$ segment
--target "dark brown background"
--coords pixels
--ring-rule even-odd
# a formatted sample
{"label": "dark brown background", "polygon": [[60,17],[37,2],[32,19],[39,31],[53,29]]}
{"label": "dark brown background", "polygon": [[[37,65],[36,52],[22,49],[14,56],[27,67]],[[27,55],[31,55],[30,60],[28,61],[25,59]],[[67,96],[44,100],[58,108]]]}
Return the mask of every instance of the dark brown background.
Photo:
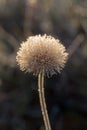
{"label": "dark brown background", "polygon": [[27,37],[33,35],[46,33],[46,34],[54,36],[55,38],[59,38],[61,42],[65,45],[67,50],[69,53],[69,58],[67,63],[64,69],[60,75],[59,74],[55,75],[51,78],[45,77],[45,93],[46,99],[50,120],[51,120],[52,130],[87,130],[87,0],[0,0],[0,130],[43,130],[43,124],[38,95],[37,86],[37,77],[35,77],[31,74],[26,74],[20,71],[15,60],[16,53],[19,47],[21,42],[26,40]]}

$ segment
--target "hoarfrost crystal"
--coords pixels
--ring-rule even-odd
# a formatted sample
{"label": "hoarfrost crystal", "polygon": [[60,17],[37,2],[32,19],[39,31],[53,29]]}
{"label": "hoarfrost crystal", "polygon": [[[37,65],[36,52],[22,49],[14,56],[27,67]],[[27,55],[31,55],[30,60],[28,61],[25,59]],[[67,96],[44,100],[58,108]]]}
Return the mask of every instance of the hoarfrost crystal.
{"label": "hoarfrost crystal", "polygon": [[59,40],[52,37],[53,36],[47,36],[46,34],[42,36],[41,35],[31,36],[26,40],[28,41],[23,42],[20,47],[18,52],[17,53],[16,59],[20,67],[20,68],[22,71],[31,72],[36,75],[40,74],[38,73],[44,70],[45,74],[47,74],[47,76],[51,75],[56,74],[56,70],[57,71],[60,73],[66,62],[68,57],[68,53],[66,51],[65,47],[61,44]]}

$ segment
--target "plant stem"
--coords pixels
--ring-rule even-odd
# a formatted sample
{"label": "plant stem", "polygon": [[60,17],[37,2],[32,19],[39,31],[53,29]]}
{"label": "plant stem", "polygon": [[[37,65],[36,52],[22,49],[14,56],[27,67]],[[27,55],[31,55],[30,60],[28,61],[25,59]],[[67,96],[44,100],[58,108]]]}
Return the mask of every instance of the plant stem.
{"label": "plant stem", "polygon": [[44,89],[44,69],[42,73],[41,71],[38,75],[38,89],[40,102],[41,108],[42,113],[45,126],[45,129],[47,130],[51,130],[51,127],[48,115],[47,110],[45,98]]}

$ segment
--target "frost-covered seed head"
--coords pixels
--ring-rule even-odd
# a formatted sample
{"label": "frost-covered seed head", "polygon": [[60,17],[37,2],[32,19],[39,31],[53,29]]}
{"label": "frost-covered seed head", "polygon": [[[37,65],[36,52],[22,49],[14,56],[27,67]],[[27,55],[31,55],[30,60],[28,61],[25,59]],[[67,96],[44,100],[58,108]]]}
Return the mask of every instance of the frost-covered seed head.
{"label": "frost-covered seed head", "polygon": [[20,67],[20,68],[22,71],[31,72],[36,75],[40,74],[38,73],[44,70],[45,74],[47,74],[47,76],[55,74],[57,70],[60,73],[66,62],[68,57],[68,53],[66,51],[65,47],[61,44],[59,40],[56,39],[51,36],[47,36],[46,34],[42,36],[41,35],[31,36],[26,40],[28,41],[23,42],[20,47],[18,52],[17,53],[16,59]]}

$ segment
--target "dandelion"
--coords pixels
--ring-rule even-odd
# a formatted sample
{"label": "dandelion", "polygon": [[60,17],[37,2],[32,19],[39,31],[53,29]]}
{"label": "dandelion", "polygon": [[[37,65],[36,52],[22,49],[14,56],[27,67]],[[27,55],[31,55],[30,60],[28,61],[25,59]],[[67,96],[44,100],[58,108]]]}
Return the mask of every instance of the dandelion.
{"label": "dandelion", "polygon": [[50,36],[45,35],[41,36],[42,35],[35,35],[37,36],[32,36],[27,39],[28,40],[22,43],[20,48],[17,54],[17,55],[16,59],[20,67],[20,68],[22,71],[31,72],[36,75],[38,75],[40,71],[41,73],[44,68],[44,73],[48,75],[47,76],[51,75],[56,74],[56,70],[57,71],[60,73],[65,64],[66,63],[68,54],[67,53],[64,46],[60,43],[60,41]]}
{"label": "dandelion", "polygon": [[20,47],[18,52],[17,53],[16,59],[19,65],[21,70],[27,72],[35,74],[37,76],[38,74],[38,88],[40,101],[41,107],[42,112],[45,125],[46,130],[51,130],[50,122],[48,117],[46,105],[45,100],[43,88],[44,88],[44,75],[46,74],[48,77],[54,75],[52,74],[56,74],[57,70],[60,73],[62,69],[63,69],[68,57],[68,53],[66,51],[65,47],[61,44],[59,40],[52,37],[53,36],[47,36],[46,34],[42,36],[41,35],[31,36],[26,40],[28,41],[23,42]]}

